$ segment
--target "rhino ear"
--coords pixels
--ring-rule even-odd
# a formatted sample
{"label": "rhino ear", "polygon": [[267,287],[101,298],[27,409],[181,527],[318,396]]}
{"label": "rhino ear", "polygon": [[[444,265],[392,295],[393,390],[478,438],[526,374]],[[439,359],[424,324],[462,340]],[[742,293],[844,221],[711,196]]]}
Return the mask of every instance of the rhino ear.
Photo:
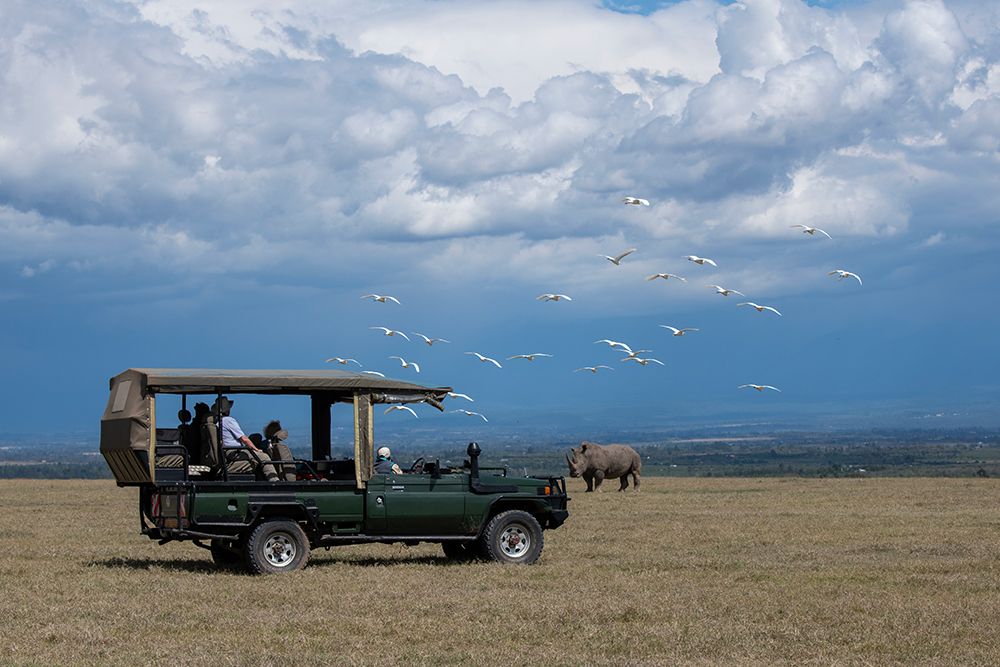
{"label": "rhino ear", "polygon": [[588,447],[588,443],[582,443],[580,449],[581,452],[585,452],[586,451]]}

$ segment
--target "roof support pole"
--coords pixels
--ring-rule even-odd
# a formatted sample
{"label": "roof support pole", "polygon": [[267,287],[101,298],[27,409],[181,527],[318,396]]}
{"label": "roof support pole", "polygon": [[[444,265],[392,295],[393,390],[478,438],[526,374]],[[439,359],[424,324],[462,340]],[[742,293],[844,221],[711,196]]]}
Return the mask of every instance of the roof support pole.
{"label": "roof support pole", "polygon": [[331,455],[331,406],[333,401],[331,395],[326,393],[316,393],[310,394],[311,400],[311,424],[312,460],[322,460],[329,459]]}

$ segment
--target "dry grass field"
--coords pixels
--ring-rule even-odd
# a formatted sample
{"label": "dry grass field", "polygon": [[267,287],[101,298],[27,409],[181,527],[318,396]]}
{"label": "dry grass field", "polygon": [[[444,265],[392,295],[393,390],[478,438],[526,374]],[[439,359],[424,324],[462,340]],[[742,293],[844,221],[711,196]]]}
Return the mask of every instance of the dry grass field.
{"label": "dry grass field", "polygon": [[316,552],[305,571],[277,577],[254,577],[215,570],[207,553],[190,544],[157,545],[137,533],[136,492],[98,481],[0,482],[0,551],[5,557],[0,583],[0,664],[355,665],[440,664],[444,665],[903,664],[1000,664],[1000,482],[990,479],[645,479],[642,494],[586,494],[572,480],[569,522],[548,533],[541,562],[528,568],[446,562],[437,546],[357,546]]}

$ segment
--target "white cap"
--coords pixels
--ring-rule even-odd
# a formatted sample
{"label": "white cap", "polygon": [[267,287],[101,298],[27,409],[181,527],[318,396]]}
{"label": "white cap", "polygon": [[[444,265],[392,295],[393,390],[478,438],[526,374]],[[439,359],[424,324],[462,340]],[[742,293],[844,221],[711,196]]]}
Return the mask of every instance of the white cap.
{"label": "white cap", "polygon": [[391,451],[389,447],[384,446],[377,449],[377,456],[387,458],[391,457]]}

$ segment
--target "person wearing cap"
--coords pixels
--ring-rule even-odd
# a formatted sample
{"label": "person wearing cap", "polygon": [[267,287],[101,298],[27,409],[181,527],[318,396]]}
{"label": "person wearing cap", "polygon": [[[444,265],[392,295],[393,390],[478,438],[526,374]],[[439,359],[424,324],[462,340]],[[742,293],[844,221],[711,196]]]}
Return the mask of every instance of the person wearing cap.
{"label": "person wearing cap", "polygon": [[375,473],[380,474],[402,474],[403,472],[399,466],[392,460],[390,447],[382,446],[377,451],[377,459],[374,468]]}
{"label": "person wearing cap", "polygon": [[257,460],[261,470],[268,481],[278,481],[279,478],[269,456],[258,448],[244,433],[239,424],[230,414],[234,402],[224,395],[215,400],[211,410],[217,416],[221,415],[222,439],[223,451],[229,450],[226,455],[228,462],[246,461],[246,457],[239,453],[240,448],[245,447],[250,450],[250,456]]}

